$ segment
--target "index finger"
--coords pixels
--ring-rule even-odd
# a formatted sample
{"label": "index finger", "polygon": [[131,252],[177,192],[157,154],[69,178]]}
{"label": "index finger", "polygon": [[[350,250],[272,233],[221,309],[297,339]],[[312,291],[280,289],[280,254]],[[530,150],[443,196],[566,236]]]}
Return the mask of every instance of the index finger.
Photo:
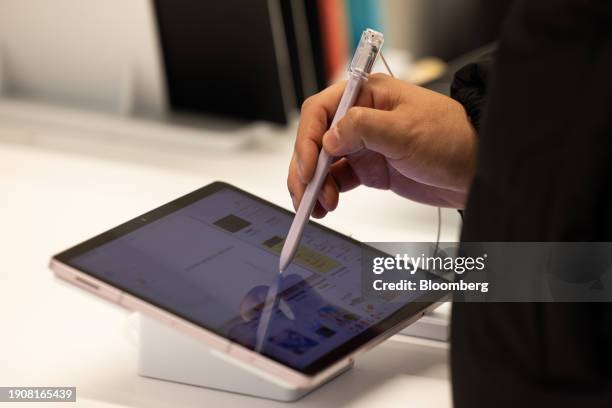
{"label": "index finger", "polygon": [[294,149],[302,183],[308,183],[312,178],[316,165],[317,158],[321,147],[323,134],[327,131],[332,120],[346,85],[346,81],[341,81],[308,98],[302,105],[300,119]]}
{"label": "index finger", "polygon": [[[335,114],[347,82],[341,81],[310,97],[302,104],[301,116],[294,148],[297,167],[301,184],[307,184],[311,180],[315,170],[317,158],[322,144],[322,137],[329,128]],[[398,95],[397,86],[402,82],[384,74],[372,74],[362,88],[354,105],[384,110],[392,110],[398,102]]]}

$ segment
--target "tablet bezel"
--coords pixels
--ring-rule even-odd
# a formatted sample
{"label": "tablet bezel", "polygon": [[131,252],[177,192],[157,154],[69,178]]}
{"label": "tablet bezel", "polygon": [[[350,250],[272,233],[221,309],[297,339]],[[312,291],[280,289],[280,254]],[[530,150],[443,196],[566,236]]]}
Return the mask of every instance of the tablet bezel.
{"label": "tablet bezel", "polygon": [[[246,196],[287,215],[294,216],[292,212],[225,182],[216,181],[137,217],[68,249],[52,257],[53,260],[63,263],[83,273],[122,291],[128,294],[206,330],[219,335],[231,343],[243,346],[229,339],[220,332],[216,330],[179,313],[169,310],[152,299],[143,297],[113,283],[96,274],[74,265],[71,260],[108,242],[112,241],[198,201],[223,189],[230,189]],[[392,314],[319,358],[310,364],[302,368],[295,367],[264,353],[258,353],[288,368],[307,376],[313,377],[350,355],[361,347],[402,323],[417,315],[434,304],[443,300],[446,295],[442,293],[428,293],[412,302],[408,303]],[[376,249],[315,222],[309,221],[310,225],[372,251],[381,252]]]}

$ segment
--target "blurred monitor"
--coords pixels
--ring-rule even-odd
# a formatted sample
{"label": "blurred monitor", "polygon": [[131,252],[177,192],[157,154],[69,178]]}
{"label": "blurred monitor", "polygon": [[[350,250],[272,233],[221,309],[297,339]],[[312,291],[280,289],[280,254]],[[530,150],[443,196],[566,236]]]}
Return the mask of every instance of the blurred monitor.
{"label": "blurred monitor", "polygon": [[286,38],[284,33],[282,9],[278,0],[233,0],[213,1],[191,0],[154,0],[163,55],[169,98],[172,109],[179,112],[208,113],[246,120],[265,120],[280,123],[287,123],[289,111],[295,108],[295,98]]}

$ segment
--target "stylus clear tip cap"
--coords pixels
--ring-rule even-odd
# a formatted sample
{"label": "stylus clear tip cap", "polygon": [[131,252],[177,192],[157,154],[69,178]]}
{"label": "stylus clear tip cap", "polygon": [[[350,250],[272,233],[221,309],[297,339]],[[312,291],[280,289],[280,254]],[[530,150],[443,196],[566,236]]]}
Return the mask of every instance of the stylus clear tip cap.
{"label": "stylus clear tip cap", "polygon": [[360,40],[349,68],[349,72],[360,74],[366,77],[371,71],[384,42],[384,38],[383,34],[371,29],[367,29],[363,32]]}

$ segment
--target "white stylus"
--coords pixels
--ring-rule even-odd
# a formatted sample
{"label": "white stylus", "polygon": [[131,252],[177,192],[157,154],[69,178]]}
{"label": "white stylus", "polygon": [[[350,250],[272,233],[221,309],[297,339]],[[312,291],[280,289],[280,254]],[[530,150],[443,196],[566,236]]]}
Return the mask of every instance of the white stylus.
{"label": "white stylus", "polygon": [[[353,106],[361,88],[362,83],[370,73],[383,44],[384,38],[382,34],[367,28],[363,33],[350,65],[348,82],[344,91],[330,127],[332,127],[345,115],[349,108]],[[305,191],[292,223],[280,255],[279,270],[282,274],[292,261],[298,248],[303,232],[318,198],[318,194],[327,175],[333,158],[322,149],[319,154],[315,173]]]}

